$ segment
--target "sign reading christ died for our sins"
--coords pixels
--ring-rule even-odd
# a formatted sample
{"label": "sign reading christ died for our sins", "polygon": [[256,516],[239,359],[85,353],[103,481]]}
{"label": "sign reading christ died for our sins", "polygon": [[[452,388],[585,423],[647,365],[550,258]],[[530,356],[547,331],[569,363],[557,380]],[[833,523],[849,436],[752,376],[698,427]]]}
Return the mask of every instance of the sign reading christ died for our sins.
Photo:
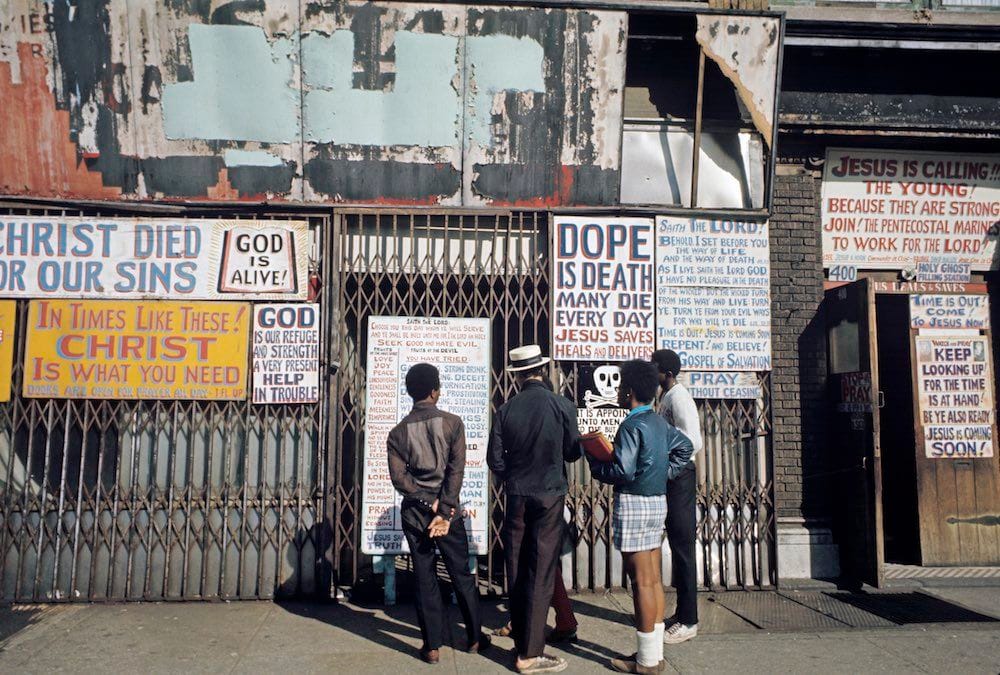
{"label": "sign reading christ died for our sins", "polygon": [[163,399],[235,400],[246,399],[250,303],[147,301],[37,300],[30,302],[24,365],[24,397],[35,398]]}
{"label": "sign reading christ died for our sins", "polygon": [[429,363],[439,368],[442,395],[437,407],[461,417],[464,422],[467,448],[465,473],[460,496],[471,552],[487,553],[488,503],[488,470],[486,456],[489,431],[490,355],[490,319],[379,317],[370,317],[368,326],[367,385],[362,517],[362,551],[367,554],[396,554],[408,552],[399,512],[400,496],[393,487],[388,469],[386,440],[390,431],[412,408],[412,401],[405,389],[405,374],[415,363]]}
{"label": "sign reading christ died for our sins", "polygon": [[559,216],[554,219],[553,358],[558,360],[609,361],[647,358],[653,350],[654,338],[653,273],[653,224],[650,219],[573,216]]}
{"label": "sign reading christ died for our sins", "polygon": [[921,336],[915,338],[920,425],[923,429],[925,456],[929,458],[973,458],[994,456],[995,433],[994,382],[988,339],[984,336]]}
{"label": "sign reading christ died for our sins", "polygon": [[306,300],[308,290],[308,223],[304,221],[270,221],[199,219],[49,218],[0,215],[0,297],[15,298],[59,297],[105,299],[243,299]]}

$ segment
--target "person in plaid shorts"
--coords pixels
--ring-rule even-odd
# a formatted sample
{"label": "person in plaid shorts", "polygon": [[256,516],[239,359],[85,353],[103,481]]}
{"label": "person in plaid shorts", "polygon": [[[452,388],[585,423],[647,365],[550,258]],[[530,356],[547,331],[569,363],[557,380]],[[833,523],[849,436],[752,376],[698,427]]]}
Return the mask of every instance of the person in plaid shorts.
{"label": "person in plaid shorts", "polygon": [[642,360],[633,360],[622,364],[618,400],[620,406],[631,411],[619,427],[614,442],[614,450],[610,461],[601,462],[588,455],[592,475],[597,480],[614,486],[612,518],[613,543],[622,553],[625,567],[630,579],[634,598],[637,652],[630,657],[610,660],[615,671],[653,675],[664,670],[663,651],[665,600],[661,576],[661,547],[667,510],[666,501],[667,482],[686,466],[693,450],[691,441],[654,411],[652,405],[659,386],[657,366]]}

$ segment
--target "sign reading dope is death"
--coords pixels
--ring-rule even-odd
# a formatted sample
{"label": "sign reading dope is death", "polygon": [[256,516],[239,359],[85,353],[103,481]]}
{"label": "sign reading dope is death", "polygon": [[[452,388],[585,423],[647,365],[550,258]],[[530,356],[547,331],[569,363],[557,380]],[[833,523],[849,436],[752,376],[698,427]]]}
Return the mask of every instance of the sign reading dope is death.
{"label": "sign reading dope is death", "polygon": [[423,362],[436,366],[440,372],[442,395],[437,407],[462,417],[465,427],[467,448],[465,473],[460,497],[469,537],[470,552],[487,552],[488,504],[488,471],[486,453],[489,435],[491,349],[489,319],[370,317],[368,329],[367,388],[362,537],[362,551],[367,554],[398,554],[408,552],[399,512],[400,496],[393,487],[388,469],[386,440],[389,432],[412,409],[412,402],[405,389],[405,374],[411,366]]}
{"label": "sign reading dope is death", "polygon": [[679,354],[685,370],[716,371],[763,371],[771,369],[771,333],[769,248],[767,223],[661,217],[657,219],[656,255],[657,347],[675,350]]}
{"label": "sign reading dope is death", "polygon": [[255,306],[253,340],[253,404],[313,403],[319,400],[319,304],[276,304]]}
{"label": "sign reading dope is death", "polygon": [[648,358],[654,347],[653,268],[653,224],[650,219],[561,216],[555,218],[553,328],[553,357],[558,360],[596,361]]}
{"label": "sign reading dope is death", "polygon": [[848,265],[860,268],[883,269],[915,268],[919,262],[970,264],[973,270],[992,270],[997,237],[994,225],[1000,218],[1000,155],[957,154],[900,152],[884,150],[828,149],[824,170],[821,211],[824,266]]}
{"label": "sign reading dope is death", "polygon": [[126,302],[55,300],[38,300],[30,302],[24,365],[24,396],[29,398],[238,400],[246,397],[250,307],[249,303],[146,301]]}
{"label": "sign reading dope is death", "polygon": [[941,337],[917,336],[915,340],[916,347],[920,424],[923,428],[925,452],[927,458],[962,458],[993,457],[994,435],[993,371],[989,355],[989,342],[985,336],[971,336]]}
{"label": "sign reading dope is death", "polygon": [[0,215],[0,297],[17,298],[59,297],[120,299],[124,298],[207,299],[274,299],[303,300],[307,297],[308,249],[308,223],[300,221],[263,221],[188,219],[31,218]]}

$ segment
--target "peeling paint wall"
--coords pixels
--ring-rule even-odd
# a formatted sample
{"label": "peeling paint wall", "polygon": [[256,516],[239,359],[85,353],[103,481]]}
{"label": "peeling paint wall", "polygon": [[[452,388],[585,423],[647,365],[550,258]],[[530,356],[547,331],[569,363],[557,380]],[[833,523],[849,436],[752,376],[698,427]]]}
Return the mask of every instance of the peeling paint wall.
{"label": "peeling paint wall", "polygon": [[346,1],[244,0],[7,0],[0,13],[0,192],[50,197],[109,198],[269,199],[320,202],[469,205],[596,205],[617,203],[626,20],[624,12]]}

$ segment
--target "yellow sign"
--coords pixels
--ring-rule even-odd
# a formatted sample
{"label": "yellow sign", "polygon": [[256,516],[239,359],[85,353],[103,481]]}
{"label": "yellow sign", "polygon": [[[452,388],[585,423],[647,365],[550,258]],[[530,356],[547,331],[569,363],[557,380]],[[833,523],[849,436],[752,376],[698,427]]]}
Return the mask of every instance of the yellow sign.
{"label": "yellow sign", "polygon": [[227,302],[52,300],[34,300],[30,302],[24,368],[24,397],[35,398],[165,399],[236,400],[247,398],[250,304]]}
{"label": "yellow sign", "polygon": [[11,395],[11,387],[15,332],[16,312],[17,314],[16,301],[10,300],[0,301],[0,402],[10,401]]}

